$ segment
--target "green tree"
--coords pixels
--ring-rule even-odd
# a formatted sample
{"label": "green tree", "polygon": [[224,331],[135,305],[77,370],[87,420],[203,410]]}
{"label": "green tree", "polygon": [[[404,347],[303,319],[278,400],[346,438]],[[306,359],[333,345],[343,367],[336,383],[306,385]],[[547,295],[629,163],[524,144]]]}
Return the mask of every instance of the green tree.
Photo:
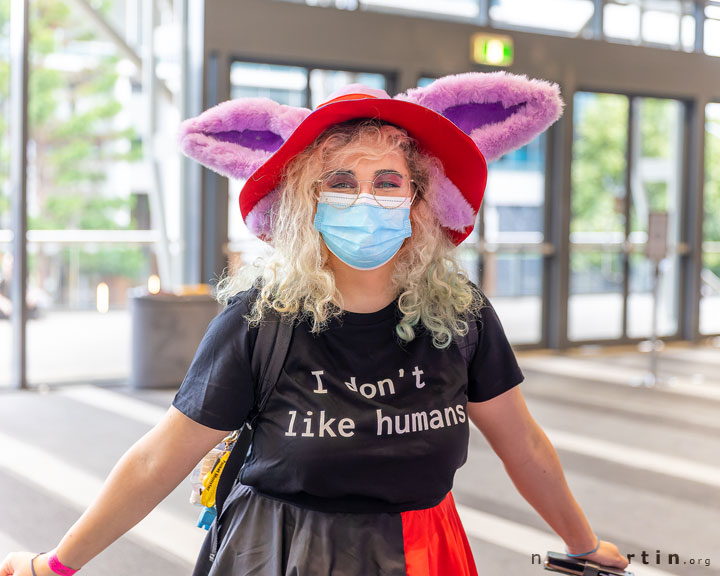
{"label": "green tree", "polygon": [[[113,162],[139,160],[142,154],[134,129],[116,130],[114,120],[123,108],[114,93],[118,78],[116,55],[96,48],[102,45],[91,23],[62,0],[32,0],[30,15],[30,59],[28,113],[30,148],[28,175],[34,191],[34,209],[28,217],[28,228],[33,229],[115,229],[132,228],[134,224],[129,216],[133,207],[132,199],[105,194],[106,173]],[[82,256],[82,272],[93,277],[104,275],[139,275],[145,260],[140,247],[102,248]],[[7,182],[7,121],[4,114],[0,121],[0,178]],[[8,63],[4,60],[0,65],[0,106],[8,102]],[[41,246],[37,256],[36,281],[41,284],[43,276],[49,272],[49,265]],[[0,33],[7,33],[9,20],[9,0],[0,0]],[[93,7],[105,16],[110,13],[114,0],[94,0]],[[68,249],[59,253],[61,270],[68,270]],[[0,198],[0,215],[10,207],[6,194]]]}
{"label": "green tree", "polygon": [[[94,227],[109,229],[119,229],[114,216],[120,211],[130,211],[129,199],[108,198],[101,195],[107,169],[113,161],[135,159],[137,154],[117,153],[119,141],[133,138],[133,130],[117,131],[112,126],[112,121],[123,109],[112,93],[118,77],[116,70],[117,58],[114,54],[100,54],[85,45],[98,39],[90,26],[62,0],[33,0],[31,14],[31,60],[29,114],[30,135],[35,149],[34,173],[40,210],[29,218],[29,229],[78,229]],[[51,56],[75,57],[79,61],[85,60],[84,66],[68,71],[62,71],[48,64]],[[98,11],[108,13],[111,1],[93,3]]]}
{"label": "green tree", "polygon": [[[575,100],[575,138],[573,143],[571,232],[596,232],[624,234],[626,229],[625,210],[630,198],[626,189],[627,165],[627,143],[630,99],[624,95],[579,93]],[[679,153],[675,136],[676,125],[679,120],[679,103],[665,99],[642,98],[635,101],[639,135],[639,149],[634,151],[638,160],[657,158],[672,161]],[[572,268],[575,273],[588,272],[595,273],[603,267],[606,279],[618,282],[621,278],[621,259],[615,255],[595,253],[578,253],[573,257]],[[670,201],[667,181],[649,179],[640,183],[641,189],[633,189],[633,199],[642,195],[650,210],[667,210]],[[635,204],[630,205],[630,231],[645,230],[647,225],[644,214],[638,214]],[[634,260],[635,264],[642,261],[642,256]]]}
{"label": "green tree", "polygon": [[622,215],[622,202],[625,197],[625,180],[628,104],[626,97],[608,94],[580,94],[576,98],[575,134],[573,144],[572,183],[572,211],[571,232],[593,231],[623,232],[625,219]]}
{"label": "green tree", "polygon": [[[625,221],[624,215],[626,155],[628,104],[626,97],[609,94],[582,94],[575,96],[575,130],[571,171],[572,184],[571,207],[572,212],[571,232],[624,232]],[[604,254],[597,252],[576,252],[570,260],[571,271],[575,279],[596,276],[600,271],[605,282],[618,283],[621,279],[620,259],[614,254]],[[585,288],[574,286],[576,290],[592,289],[592,285]]]}
{"label": "green tree", "polygon": [[[705,169],[704,207],[704,241],[720,242],[720,104],[712,104],[708,109],[707,117]],[[720,254],[705,254],[704,263],[715,275],[720,276]]]}
{"label": "green tree", "polygon": [[673,147],[675,143],[670,137],[677,119],[675,102],[665,99],[645,98],[639,101],[640,126],[641,136],[641,148],[640,152],[643,158],[670,158],[676,153]]}

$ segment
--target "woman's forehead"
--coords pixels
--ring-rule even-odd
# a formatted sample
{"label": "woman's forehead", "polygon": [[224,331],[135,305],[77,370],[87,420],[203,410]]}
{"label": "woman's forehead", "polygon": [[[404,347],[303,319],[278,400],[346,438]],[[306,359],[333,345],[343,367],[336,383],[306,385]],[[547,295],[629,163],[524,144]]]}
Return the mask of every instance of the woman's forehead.
{"label": "woman's forehead", "polygon": [[403,169],[407,169],[407,164],[404,154],[398,151],[390,150],[384,153],[370,154],[366,151],[359,149],[355,151],[350,148],[351,145],[336,153],[328,156],[325,163],[327,168],[333,169],[344,168],[353,168],[362,169],[366,167]]}

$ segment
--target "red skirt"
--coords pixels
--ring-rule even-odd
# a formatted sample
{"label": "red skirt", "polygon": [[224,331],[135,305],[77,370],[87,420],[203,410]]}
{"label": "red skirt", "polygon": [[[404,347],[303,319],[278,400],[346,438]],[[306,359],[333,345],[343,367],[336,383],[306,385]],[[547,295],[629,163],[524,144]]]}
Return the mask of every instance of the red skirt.
{"label": "red skirt", "polygon": [[448,493],[441,503],[431,508],[397,513],[330,513],[311,510],[261,495],[246,486],[238,485],[233,491],[223,514],[219,550],[207,575],[214,576],[478,576],[470,547],[455,506],[452,494]]}
{"label": "red skirt", "polygon": [[450,574],[460,576],[477,576],[477,572],[467,538],[456,509],[452,493],[448,493],[444,500],[433,508],[402,513],[404,551],[407,576],[433,576],[441,574]]}

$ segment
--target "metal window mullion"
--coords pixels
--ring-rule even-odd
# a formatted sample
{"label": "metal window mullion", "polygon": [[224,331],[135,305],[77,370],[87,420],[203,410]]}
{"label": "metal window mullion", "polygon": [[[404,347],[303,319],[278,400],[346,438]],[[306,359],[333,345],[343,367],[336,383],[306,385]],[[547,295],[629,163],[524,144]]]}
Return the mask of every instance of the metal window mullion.
{"label": "metal window mullion", "polygon": [[11,155],[10,172],[13,244],[13,272],[11,280],[12,326],[12,360],[11,387],[19,390],[27,387],[26,329],[27,311],[26,302],[27,280],[27,247],[26,243],[27,223],[27,164],[28,98],[29,0],[13,0],[11,6],[10,109],[10,145]]}
{"label": "metal window mullion", "polygon": [[[634,124],[636,117],[634,108],[637,100],[635,96],[629,96],[627,124],[626,160],[624,214],[625,218],[624,232],[626,247],[629,240],[631,229],[631,208],[633,196],[632,193],[632,172],[634,168],[633,160],[635,156],[635,148],[634,144],[635,132],[635,128]],[[624,248],[622,265],[623,273],[622,339],[628,339],[628,317],[629,311],[628,302],[630,290],[630,262],[631,256],[628,250]]]}
{"label": "metal window mullion", "polygon": [[551,276],[553,263],[558,259],[555,238],[551,237],[550,232],[553,228],[553,218],[554,212],[552,208],[553,196],[553,172],[555,164],[554,159],[555,140],[559,136],[557,128],[552,127],[547,131],[545,140],[544,161],[545,176],[544,183],[543,228],[543,243],[551,246],[550,253],[542,253],[541,303],[540,338],[538,345],[543,348],[548,348],[550,337],[549,321],[552,302],[550,295],[552,288]]}
{"label": "metal window mullion", "polygon": [[478,10],[478,15],[475,24],[482,27],[487,27],[489,24],[489,14],[490,0],[477,0]]}
{"label": "metal window mullion", "polygon": [[678,34],[678,38],[677,42],[674,47],[675,50],[682,51],[684,47],[683,42],[682,24],[685,14],[684,5],[681,1],[680,7],[680,11],[678,15],[678,30],[677,28]]}
{"label": "metal window mullion", "polygon": [[157,18],[157,10],[154,2],[148,2],[143,5],[142,19],[143,33],[142,64],[143,102],[145,109],[146,117],[143,135],[143,153],[144,161],[148,169],[149,181],[148,193],[149,197],[152,228],[158,232],[158,240],[155,247],[155,251],[159,277],[163,286],[167,287],[173,284],[167,233],[164,194],[159,163],[155,148],[155,139],[157,135],[157,113],[158,83],[155,71],[156,62],[154,40]]}
{"label": "metal window mullion", "polygon": [[594,12],[592,18],[592,23],[591,27],[593,36],[593,39],[600,40],[604,39],[604,8],[605,0],[593,0],[594,4]]}
{"label": "metal window mullion", "polygon": [[[225,267],[221,261],[222,244],[227,241],[227,235],[221,237],[221,229],[227,230],[227,224],[223,225],[220,221],[218,213],[224,209],[220,205],[220,197],[226,197],[228,184],[227,179],[206,168],[203,168],[203,178],[202,199],[200,219],[201,236],[201,261],[200,265],[201,275],[200,282],[215,284],[215,276]],[[226,99],[220,95],[224,93],[223,86],[229,87],[230,73],[230,65],[228,60],[227,67],[226,81],[221,87],[221,56],[214,52],[207,55],[205,63],[206,83],[206,94],[205,108],[209,108]],[[227,222],[227,208],[225,207],[225,217]]]}
{"label": "metal window mullion", "polygon": [[705,14],[705,0],[701,1],[696,1],[694,4],[695,28],[695,44],[694,51],[698,53],[704,53],[704,36]]}
{"label": "metal window mullion", "polygon": [[[222,277],[230,262],[227,247],[229,240],[228,220],[229,208],[229,178],[215,175],[214,186],[215,192],[214,197],[211,201],[212,209],[208,206],[209,211],[206,217],[208,252],[209,264],[206,274],[207,282],[216,285],[218,279]],[[232,60],[224,53],[222,58],[218,58],[214,67],[214,73],[217,80],[213,97],[216,104],[230,99],[231,89],[231,72]],[[239,211],[239,206],[233,208]]]}
{"label": "metal window mullion", "polygon": [[[668,200],[669,212],[674,208],[677,215],[674,226],[669,226],[668,235],[673,230],[673,235],[669,237],[670,244],[667,256],[672,262],[671,270],[675,270],[674,276],[665,281],[672,286],[671,292],[673,297],[667,299],[670,309],[676,320],[675,330],[667,337],[678,337],[683,331],[683,327],[688,308],[685,301],[687,292],[682,277],[682,271],[686,265],[690,253],[683,251],[682,245],[687,246],[683,228],[690,201],[687,197],[686,191],[689,182],[690,134],[692,130],[689,121],[692,102],[684,101],[678,101],[680,108],[675,115],[677,127],[673,139],[681,143],[680,152],[675,159],[676,196]],[[660,282],[664,281],[661,276]]]}
{"label": "metal window mullion", "polygon": [[475,248],[477,255],[477,268],[478,286],[484,290],[484,270],[485,260],[488,252],[485,246],[485,225],[484,221],[485,203],[484,201],[480,206],[477,216],[476,224],[478,239]]}
{"label": "metal window mullion", "polygon": [[705,159],[705,124],[706,108],[709,98],[700,95],[692,104],[686,106],[687,145],[685,179],[687,188],[686,199],[682,206],[685,212],[683,216],[684,227],[682,239],[689,247],[689,253],[681,257],[683,280],[681,298],[683,305],[679,312],[681,316],[678,320],[679,332],[685,340],[696,340],[701,336],[700,330],[701,275],[703,263]]}
{"label": "metal window mullion", "polygon": [[548,155],[552,167],[547,177],[551,178],[549,195],[546,201],[546,240],[553,244],[555,256],[548,263],[549,276],[545,285],[547,292],[546,302],[547,312],[546,340],[549,347],[559,349],[567,348],[569,344],[568,317],[570,290],[570,239],[572,177],[571,173],[572,165],[574,121],[574,100],[576,93],[575,85],[566,82],[561,88],[566,97],[566,108],[563,116],[555,126],[551,128],[552,136],[550,140],[552,146]]}
{"label": "metal window mullion", "polygon": [[[182,48],[182,88],[181,109],[182,119],[190,118],[199,114],[204,110],[205,70],[205,19],[204,2],[197,0],[177,0],[183,3],[182,25],[184,44]],[[196,284],[202,281],[202,195],[204,170],[199,163],[191,161],[181,153],[180,157],[182,198],[181,203],[182,241],[182,282],[186,284]]]}
{"label": "metal window mullion", "polygon": [[305,108],[312,110],[312,96],[311,77],[312,71],[317,68],[311,67],[305,67],[306,78],[305,101]]}

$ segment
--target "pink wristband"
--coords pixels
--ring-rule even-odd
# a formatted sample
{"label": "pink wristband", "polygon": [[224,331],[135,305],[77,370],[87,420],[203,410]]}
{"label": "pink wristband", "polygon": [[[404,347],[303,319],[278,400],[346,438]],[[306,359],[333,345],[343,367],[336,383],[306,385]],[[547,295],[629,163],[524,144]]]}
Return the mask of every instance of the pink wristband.
{"label": "pink wristband", "polygon": [[64,565],[59,561],[55,552],[53,551],[50,557],[48,562],[48,566],[52,571],[52,572],[61,576],[72,576],[79,571],[68,567]]}

